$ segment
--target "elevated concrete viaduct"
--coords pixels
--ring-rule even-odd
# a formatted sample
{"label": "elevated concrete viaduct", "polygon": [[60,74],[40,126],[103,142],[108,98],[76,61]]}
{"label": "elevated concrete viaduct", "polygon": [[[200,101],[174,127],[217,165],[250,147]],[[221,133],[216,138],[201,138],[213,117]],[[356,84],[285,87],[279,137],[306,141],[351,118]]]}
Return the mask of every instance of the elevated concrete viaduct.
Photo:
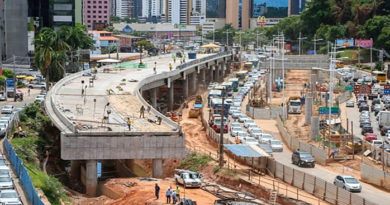
{"label": "elevated concrete viaduct", "polygon": [[[144,69],[121,69],[108,66],[99,70],[95,78],[83,74],[91,71],[80,72],[68,76],[56,83],[48,93],[45,102],[45,108],[55,126],[61,130],[61,159],[71,161],[71,174],[74,179],[82,181],[85,185],[87,194],[94,197],[97,192],[97,162],[105,163],[113,161],[126,166],[131,170],[135,159],[153,159],[153,165],[152,173],[154,177],[163,177],[163,159],[177,159],[185,157],[185,137],[179,125],[162,114],[174,109],[187,97],[196,93],[200,84],[215,81],[222,81],[224,76],[231,72],[230,64],[236,58],[234,53],[229,52],[214,54],[200,54],[197,59],[190,59],[184,64],[173,64],[177,68],[170,71],[168,64],[173,63],[170,55],[160,56],[142,59],[148,67]],[[145,111],[144,117],[140,116],[140,106],[151,107],[150,113]],[[162,118],[161,126],[149,120],[156,120],[156,115]],[[158,62],[156,75],[153,70],[154,62]],[[131,127],[127,123],[129,118],[131,122]]]}

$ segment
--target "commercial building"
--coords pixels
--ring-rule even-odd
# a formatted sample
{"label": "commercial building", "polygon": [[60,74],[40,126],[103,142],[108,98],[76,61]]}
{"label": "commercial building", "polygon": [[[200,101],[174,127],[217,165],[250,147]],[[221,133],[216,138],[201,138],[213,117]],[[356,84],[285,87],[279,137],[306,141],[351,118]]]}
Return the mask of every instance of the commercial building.
{"label": "commercial building", "polygon": [[147,39],[145,37],[141,37],[133,36],[125,34],[121,34],[119,35],[115,35],[113,36],[119,38],[119,42],[120,52],[124,52],[129,53],[135,50],[136,48],[135,44],[139,41]]}
{"label": "commercial building", "polygon": [[90,53],[93,54],[99,54],[106,53],[106,49],[109,47],[113,47],[118,48],[119,44],[119,38],[112,35],[114,34],[110,33],[112,32],[91,30],[92,31],[88,31],[88,35],[94,40],[94,50],[91,49]]}
{"label": "commercial building", "polygon": [[225,25],[225,21],[220,19],[207,19],[202,25],[202,35],[205,35],[210,32],[214,32],[216,29],[220,29],[224,27]]}
{"label": "commercial building", "polygon": [[195,36],[196,32],[196,26],[194,25],[187,25],[182,27],[178,27],[172,24],[144,24],[136,23],[132,24],[121,23],[117,24],[113,24],[114,28],[124,33],[129,33],[133,31],[145,32],[149,32],[150,37],[157,39],[183,40],[188,41],[192,39]]}
{"label": "commercial building", "polygon": [[286,17],[288,16],[290,1],[294,1],[292,0],[281,0],[277,1],[271,0],[250,0],[252,1],[250,7],[250,28],[254,28],[258,26],[259,17],[264,17],[265,22],[267,27],[272,26],[278,23],[281,19]]}
{"label": "commercial building", "polygon": [[83,0],[83,24],[86,25],[88,30],[91,30],[99,28],[97,27],[102,27],[109,24],[110,22],[110,1],[108,0]]}
{"label": "commercial building", "polygon": [[49,10],[50,17],[49,24],[50,24],[52,28],[57,29],[63,25],[75,26],[75,1],[73,0],[50,0],[50,12]]}
{"label": "commercial building", "polygon": [[142,17],[148,18],[153,17],[159,17],[163,14],[165,14],[165,5],[166,1],[164,0],[143,0],[142,3]]}
{"label": "commercial building", "polygon": [[226,23],[228,24],[232,24],[232,27],[236,28],[247,29],[249,28],[250,5],[250,0],[230,0],[226,5]]}

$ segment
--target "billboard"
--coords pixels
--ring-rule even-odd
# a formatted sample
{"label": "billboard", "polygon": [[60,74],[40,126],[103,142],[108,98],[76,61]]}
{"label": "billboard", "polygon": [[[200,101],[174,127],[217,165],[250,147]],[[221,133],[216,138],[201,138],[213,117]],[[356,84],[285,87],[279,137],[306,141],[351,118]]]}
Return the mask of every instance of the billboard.
{"label": "billboard", "polygon": [[337,46],[349,47],[353,47],[354,45],[354,39],[352,38],[350,39],[337,39],[336,42]]}
{"label": "billboard", "polygon": [[267,24],[266,19],[264,16],[259,16],[257,19],[256,24],[257,22],[257,26],[263,26],[261,27],[266,26],[266,22]]}
{"label": "billboard", "polygon": [[357,47],[368,48],[373,47],[373,39],[355,39],[355,46]]}
{"label": "billboard", "polygon": [[5,80],[6,86],[5,84],[6,88],[6,91],[9,92],[14,92],[14,85],[15,87],[14,79],[10,78],[9,78]]}

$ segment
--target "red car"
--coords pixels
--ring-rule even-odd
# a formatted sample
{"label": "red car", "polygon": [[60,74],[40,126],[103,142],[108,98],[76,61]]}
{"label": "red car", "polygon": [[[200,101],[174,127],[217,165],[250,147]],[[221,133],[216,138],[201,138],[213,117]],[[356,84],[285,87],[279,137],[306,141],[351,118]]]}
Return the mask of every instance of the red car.
{"label": "red car", "polygon": [[365,140],[368,141],[377,140],[377,134],[373,133],[366,133],[365,136]]}

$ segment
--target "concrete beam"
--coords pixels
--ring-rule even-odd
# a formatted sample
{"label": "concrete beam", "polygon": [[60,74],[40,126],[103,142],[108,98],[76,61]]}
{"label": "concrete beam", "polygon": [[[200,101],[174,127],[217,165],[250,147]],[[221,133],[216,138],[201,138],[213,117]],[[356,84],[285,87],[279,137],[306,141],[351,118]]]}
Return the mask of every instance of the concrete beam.
{"label": "concrete beam", "polygon": [[97,161],[95,160],[88,160],[86,163],[86,193],[87,195],[92,197],[96,196],[97,190]]}
{"label": "concrete beam", "polygon": [[148,84],[142,87],[142,90],[147,90],[152,89],[163,86],[165,85],[165,81],[163,80],[158,80],[160,81],[156,81]]}
{"label": "concrete beam", "polygon": [[163,176],[163,163],[162,159],[153,159],[152,162],[152,177],[155,178],[162,178]]}

